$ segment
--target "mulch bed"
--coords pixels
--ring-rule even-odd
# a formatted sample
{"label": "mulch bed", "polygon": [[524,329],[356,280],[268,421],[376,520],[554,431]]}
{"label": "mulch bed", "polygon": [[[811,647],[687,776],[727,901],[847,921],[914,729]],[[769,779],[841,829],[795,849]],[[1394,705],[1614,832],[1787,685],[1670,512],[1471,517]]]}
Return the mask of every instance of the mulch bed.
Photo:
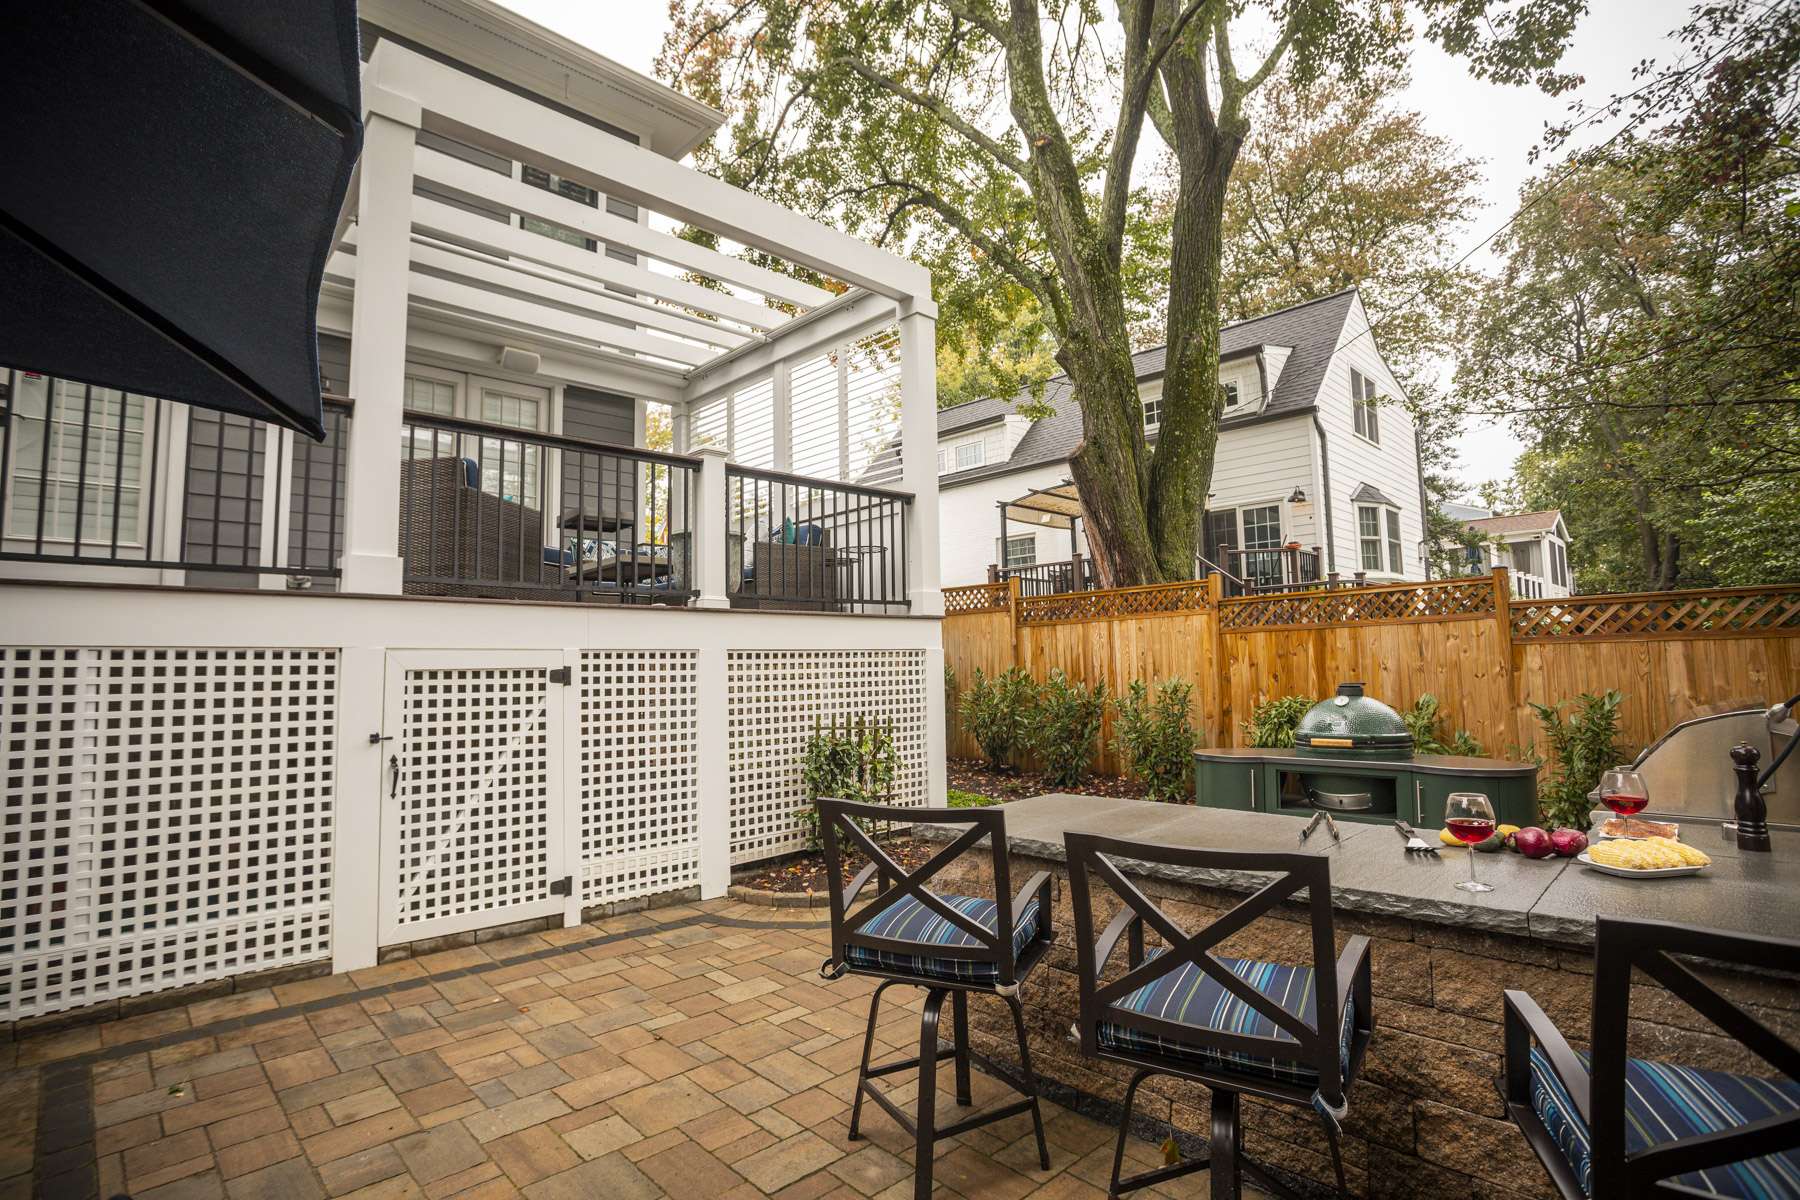
{"label": "mulch bed", "polygon": [[[815,851],[761,866],[755,874],[733,878],[733,884],[761,891],[790,894],[828,891],[829,883],[822,854]],[[943,844],[914,839],[908,834],[895,834],[881,843],[882,847],[895,862],[908,871],[924,864]],[[868,860],[862,854],[845,854],[845,870],[846,884]]]}
{"label": "mulch bed", "polygon": [[948,788],[966,791],[1006,801],[1055,792],[1074,791],[1082,794],[1121,798],[1142,799],[1146,795],[1143,785],[1136,779],[1093,775],[1074,788],[1062,788],[1048,784],[1040,773],[1027,771],[1000,773],[991,772],[983,760],[951,758],[947,764]]}

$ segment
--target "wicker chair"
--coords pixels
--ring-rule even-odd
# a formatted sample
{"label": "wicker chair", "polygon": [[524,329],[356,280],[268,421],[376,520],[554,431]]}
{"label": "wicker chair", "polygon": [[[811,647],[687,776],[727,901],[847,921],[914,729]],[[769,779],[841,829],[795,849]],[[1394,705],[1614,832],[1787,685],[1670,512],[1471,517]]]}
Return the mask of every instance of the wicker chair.
{"label": "wicker chair", "polygon": [[468,458],[439,456],[402,463],[400,553],[405,562],[406,594],[449,596],[507,596],[537,599],[571,598],[561,562],[545,562],[545,524],[539,510],[486,492],[479,485],[478,467]]}

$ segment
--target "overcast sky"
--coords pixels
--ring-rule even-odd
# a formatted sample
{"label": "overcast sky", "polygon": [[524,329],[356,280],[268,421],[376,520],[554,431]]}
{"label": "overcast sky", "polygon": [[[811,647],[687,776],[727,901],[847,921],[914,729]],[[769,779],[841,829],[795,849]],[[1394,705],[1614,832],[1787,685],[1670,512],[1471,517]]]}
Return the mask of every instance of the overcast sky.
{"label": "overcast sky", "polygon": [[[1432,127],[1484,161],[1487,208],[1477,216],[1459,250],[1467,250],[1496,229],[1512,213],[1519,187],[1533,170],[1526,157],[1547,123],[1562,119],[1572,98],[1596,101],[1631,87],[1631,70],[1644,58],[1671,59],[1678,49],[1665,41],[1668,32],[1681,24],[1689,6],[1677,0],[1590,0],[1590,12],[1579,26],[1563,67],[1583,75],[1587,81],[1574,95],[1551,99],[1529,89],[1499,87],[1471,79],[1464,64],[1422,41],[1417,47],[1408,104],[1424,113]],[[648,74],[668,24],[663,0],[595,4],[588,0],[502,0],[508,7],[627,66]],[[1504,427],[1482,423],[1466,429],[1458,441],[1464,481],[1471,489],[1484,480],[1509,478],[1519,445]],[[1488,267],[1492,260],[1479,252],[1472,261]],[[1595,126],[1599,139],[1609,135],[1612,126]]]}

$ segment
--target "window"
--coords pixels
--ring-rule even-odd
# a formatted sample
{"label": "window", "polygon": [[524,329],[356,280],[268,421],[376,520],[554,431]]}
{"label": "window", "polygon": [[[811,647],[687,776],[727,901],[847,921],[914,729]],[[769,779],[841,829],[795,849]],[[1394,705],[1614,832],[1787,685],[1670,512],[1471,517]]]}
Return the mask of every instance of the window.
{"label": "window", "polygon": [[985,463],[986,440],[984,434],[957,442],[941,444],[938,453],[938,471],[940,475],[979,467]]}
{"label": "window", "polygon": [[1515,542],[1510,547],[1513,568],[1520,573],[1539,576],[1542,572],[1539,561],[1537,544],[1529,541]]}
{"label": "window", "polygon": [[1240,391],[1238,382],[1221,383],[1221,393],[1223,409],[1228,412],[1238,407],[1240,400]]}
{"label": "window", "polygon": [[6,521],[9,536],[36,538],[41,520],[45,540],[74,541],[79,507],[81,540],[111,545],[116,508],[119,544],[141,544],[141,499],[144,480],[147,398],[111,390],[21,373],[15,377],[11,456],[11,500]]}
{"label": "window", "polygon": [[1352,368],[1351,375],[1351,394],[1353,405],[1355,433],[1379,444],[1378,405],[1374,382]]}
{"label": "window", "polygon": [[1400,513],[1396,510],[1389,508],[1386,512],[1386,522],[1388,545],[1388,558],[1391,572],[1397,575],[1404,573],[1404,559],[1400,528]]}
{"label": "window", "polygon": [[[456,417],[456,386],[450,381],[409,373],[404,378],[403,403],[405,410],[433,416]],[[414,427],[403,432],[402,454],[410,459],[453,455],[455,436],[447,432]]]}
{"label": "window", "polygon": [[1244,549],[1257,549],[1276,548],[1282,546],[1282,534],[1280,520],[1280,505],[1273,504],[1242,510],[1243,544]]}
{"label": "window", "polygon": [[1357,507],[1360,559],[1360,569],[1366,572],[1379,572],[1383,570],[1381,509],[1375,506],[1363,505]]}
{"label": "window", "polygon": [[[542,169],[526,164],[521,166],[521,180],[528,185],[557,194],[592,208],[599,208],[599,194],[595,190]],[[598,250],[598,241],[580,232],[534,217],[521,215],[521,228],[590,251]]]}
{"label": "window", "polygon": [[1551,575],[1553,583],[1561,587],[1567,587],[1569,582],[1566,552],[1565,548],[1561,542],[1552,541],[1549,543],[1550,549]]}
{"label": "window", "polygon": [[1004,566],[1008,568],[1016,568],[1034,565],[1036,561],[1036,534],[1031,534],[1006,537],[1004,548]]}
{"label": "window", "polygon": [[1147,430],[1153,430],[1160,426],[1161,394],[1160,390],[1154,394],[1143,397],[1144,424]]}
{"label": "window", "polygon": [[959,444],[956,448],[956,470],[963,470],[982,465],[984,444],[980,439]]}
{"label": "window", "polygon": [[[483,490],[531,507],[537,507],[540,449],[535,445],[489,438],[482,438],[481,462]],[[533,398],[482,388],[479,420],[492,424],[533,431],[539,429],[540,402]]]}

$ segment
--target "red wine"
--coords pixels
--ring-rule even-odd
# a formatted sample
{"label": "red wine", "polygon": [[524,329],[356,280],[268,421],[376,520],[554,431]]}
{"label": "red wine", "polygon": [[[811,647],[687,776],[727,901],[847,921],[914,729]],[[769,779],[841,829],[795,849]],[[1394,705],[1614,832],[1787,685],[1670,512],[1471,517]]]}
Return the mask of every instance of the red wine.
{"label": "red wine", "polygon": [[1607,793],[1602,795],[1601,799],[1608,808],[1622,816],[1633,816],[1647,806],[1648,796],[1619,793]]}
{"label": "red wine", "polygon": [[1494,833],[1497,824],[1494,820],[1474,817],[1455,817],[1446,819],[1446,826],[1453,836],[1463,843],[1472,844],[1484,841]]}

